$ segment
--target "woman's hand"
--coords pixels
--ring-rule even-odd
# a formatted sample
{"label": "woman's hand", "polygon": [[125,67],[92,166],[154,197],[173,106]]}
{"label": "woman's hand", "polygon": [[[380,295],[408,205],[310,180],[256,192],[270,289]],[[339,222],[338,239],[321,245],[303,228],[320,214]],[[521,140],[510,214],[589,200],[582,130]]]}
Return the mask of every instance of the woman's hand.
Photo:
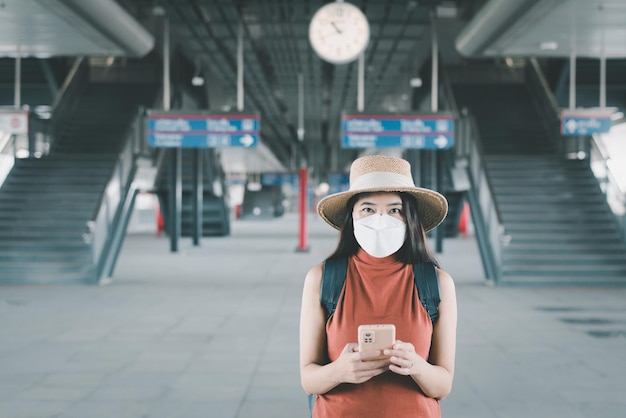
{"label": "woman's hand", "polygon": [[410,343],[397,340],[391,349],[385,349],[383,354],[390,356],[390,363],[389,370],[400,375],[410,375],[414,376],[419,375],[423,365],[426,361],[415,352],[414,346]]}
{"label": "woman's hand", "polygon": [[339,356],[333,363],[335,370],[335,375],[339,383],[362,383],[367,381],[374,377],[383,373],[389,369],[390,359],[374,359],[382,354],[380,350],[359,352],[357,343],[347,343]]}

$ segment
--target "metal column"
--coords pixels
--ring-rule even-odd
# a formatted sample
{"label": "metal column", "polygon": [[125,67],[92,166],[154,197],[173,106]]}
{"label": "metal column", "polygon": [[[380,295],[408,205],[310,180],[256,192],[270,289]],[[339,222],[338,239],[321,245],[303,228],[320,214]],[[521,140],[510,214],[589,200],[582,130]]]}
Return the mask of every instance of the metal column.
{"label": "metal column", "polygon": [[[438,48],[437,19],[434,9],[431,13],[431,31],[432,53],[431,86],[431,111],[434,113],[438,112]],[[442,186],[442,164],[441,151],[434,150],[430,152],[431,156],[431,171],[430,175],[431,181],[431,189],[436,190]],[[442,252],[443,242],[443,234],[440,228],[435,228],[432,232],[436,245],[436,252]]]}
{"label": "metal column", "polygon": [[203,149],[194,149],[193,152],[194,156],[193,165],[193,191],[194,197],[192,201],[193,217],[193,246],[199,246],[203,231]]}
{"label": "metal column", "polygon": [[[177,252],[179,247],[179,239],[181,234],[182,192],[182,151],[180,147],[170,150],[170,171],[169,204],[170,208],[169,213],[169,228],[170,248],[171,252]],[[167,16],[164,16],[163,27],[163,107],[165,111],[169,111],[171,99],[170,92],[170,41],[169,20]]]}

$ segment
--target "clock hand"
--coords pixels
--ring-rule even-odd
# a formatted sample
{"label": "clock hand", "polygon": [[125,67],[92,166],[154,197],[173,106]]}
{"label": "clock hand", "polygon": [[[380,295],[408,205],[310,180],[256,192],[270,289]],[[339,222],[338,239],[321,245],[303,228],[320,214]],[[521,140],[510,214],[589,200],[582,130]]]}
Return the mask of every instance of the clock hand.
{"label": "clock hand", "polygon": [[342,29],[341,31],[337,25],[336,25],[334,21],[332,21],[331,24],[340,35],[342,33]]}

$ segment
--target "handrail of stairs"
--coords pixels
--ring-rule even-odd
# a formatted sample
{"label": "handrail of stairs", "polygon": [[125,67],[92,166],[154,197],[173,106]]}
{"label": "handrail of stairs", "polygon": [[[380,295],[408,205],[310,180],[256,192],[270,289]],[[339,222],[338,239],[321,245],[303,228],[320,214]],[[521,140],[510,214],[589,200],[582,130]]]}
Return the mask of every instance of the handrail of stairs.
{"label": "handrail of stairs", "polygon": [[110,175],[108,183],[91,220],[87,224],[87,231],[85,235],[86,242],[92,245],[94,272],[94,282],[101,283],[111,274],[123,240],[125,230],[131,215],[136,195],[138,191],[133,182],[138,168],[136,151],[139,147],[139,143],[142,139],[141,128],[143,121],[143,110],[140,110],[127,132],[124,146],[118,157],[116,164]]}
{"label": "handrail of stairs", "polygon": [[564,142],[560,132],[560,114],[561,110],[555,97],[551,90],[539,63],[536,58],[529,58],[525,67],[525,78],[528,86],[531,88],[533,97],[539,106],[540,112],[543,116],[542,121],[550,135],[550,141],[552,141],[561,156],[565,153]]}
{"label": "handrail of stairs", "polygon": [[65,113],[69,111],[69,107],[74,100],[74,98],[86,83],[88,80],[88,61],[84,56],[79,56],[74,61],[61,87],[58,91],[51,106],[51,128],[49,134],[53,137],[58,123],[63,120]]}
{"label": "handrail of stairs", "polygon": [[444,68],[441,72],[442,88],[448,104],[456,118],[455,131],[455,157],[457,166],[465,169],[470,186],[467,192],[471,215],[475,228],[475,233],[486,278],[497,284],[501,276],[501,259],[502,247],[507,245],[510,238],[506,235],[504,226],[498,208],[495,203],[494,194],[484,160],[482,148],[475,120],[466,109],[458,110],[451,83]]}
{"label": "handrail of stairs", "polygon": [[622,238],[626,243],[626,188],[620,182],[613,169],[614,163],[602,144],[595,136],[592,136],[590,141],[589,158],[589,163],[592,171],[599,182],[600,187],[603,192],[620,228]]}
{"label": "handrail of stairs", "polygon": [[476,227],[476,232],[481,250],[487,278],[497,283],[501,276],[502,254],[502,248],[508,245],[510,238],[507,234],[498,208],[496,204],[493,189],[485,163],[479,134],[475,118],[466,111],[461,114],[459,121],[459,142],[466,142],[460,147],[468,151],[465,155],[467,173],[471,187],[468,193],[472,219]]}

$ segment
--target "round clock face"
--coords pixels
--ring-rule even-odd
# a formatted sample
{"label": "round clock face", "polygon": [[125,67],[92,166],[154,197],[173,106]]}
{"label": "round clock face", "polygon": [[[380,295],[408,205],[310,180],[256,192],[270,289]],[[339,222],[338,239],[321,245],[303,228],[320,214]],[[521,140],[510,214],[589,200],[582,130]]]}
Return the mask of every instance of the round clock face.
{"label": "round clock face", "polygon": [[356,59],[367,46],[369,39],[369,24],[364,14],[354,5],[343,2],[334,2],[326,5],[319,9],[312,18],[309,28],[309,39],[314,50],[320,58],[331,63],[338,64],[348,63]]}

